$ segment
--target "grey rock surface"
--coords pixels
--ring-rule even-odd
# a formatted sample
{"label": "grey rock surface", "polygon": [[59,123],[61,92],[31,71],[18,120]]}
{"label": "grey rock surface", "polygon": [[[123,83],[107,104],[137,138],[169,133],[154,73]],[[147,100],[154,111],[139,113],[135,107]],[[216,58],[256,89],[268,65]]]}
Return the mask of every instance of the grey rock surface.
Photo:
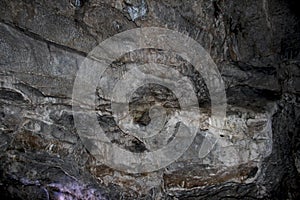
{"label": "grey rock surface", "polygon": [[[0,5],[0,149],[0,192],[4,199],[279,199],[300,199],[300,177],[299,100],[300,88],[300,18],[296,1],[274,0],[237,1],[233,0],[87,0],[55,0],[51,1],[1,0]],[[91,50],[104,40],[118,33],[135,28],[151,26],[165,27],[188,35],[204,47],[216,64],[224,80],[228,104],[225,125],[220,131],[219,140],[208,154],[203,153],[200,149],[206,139],[214,143],[214,138],[210,139],[209,125],[211,104],[208,90],[202,76],[196,72],[192,65],[182,58],[160,49],[145,49],[127,53],[110,65],[103,75],[110,77],[108,88],[127,72],[131,64],[159,63],[170,66],[193,82],[201,114],[199,118],[201,124],[193,142],[180,158],[168,166],[153,172],[131,174],[116,170],[100,162],[87,149],[75,126],[72,107],[73,84],[80,65]],[[167,144],[172,136],[168,135],[144,140],[123,131],[114,120],[110,100],[97,88],[95,106],[99,123],[111,142],[128,151],[140,153],[159,148]],[[135,91],[129,105],[134,124],[142,127],[151,123],[151,107],[158,104],[164,106],[168,121],[180,108],[178,99],[168,88],[149,84]],[[176,126],[166,127],[175,130]]]}

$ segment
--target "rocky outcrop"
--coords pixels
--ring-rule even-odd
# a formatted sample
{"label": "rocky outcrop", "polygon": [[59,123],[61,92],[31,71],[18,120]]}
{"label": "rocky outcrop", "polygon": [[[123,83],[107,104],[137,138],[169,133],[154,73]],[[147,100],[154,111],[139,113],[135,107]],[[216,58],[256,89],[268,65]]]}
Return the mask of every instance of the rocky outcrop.
{"label": "rocky outcrop", "polygon": [[[0,78],[1,82],[0,95],[0,190],[5,199],[281,199],[299,199],[300,148],[299,137],[300,35],[299,18],[296,1],[273,0],[238,1],[230,0],[205,0],[193,1],[165,0],[161,1],[151,0],[57,0],[49,1],[3,0],[0,4]],[[154,62],[170,66],[193,82],[201,114],[199,120],[201,124],[193,142],[181,157],[167,167],[151,172],[133,174],[116,170],[102,163],[91,153],[78,133],[74,122],[72,106],[73,85],[80,66],[90,51],[103,41],[118,33],[135,28],[150,26],[165,27],[188,35],[204,47],[218,67],[225,84],[227,100],[227,110],[225,123],[217,142],[208,154],[203,154],[201,150],[204,140],[210,137],[209,123],[211,103],[208,89],[201,75],[197,73],[191,64],[182,58],[161,49],[145,49],[128,53],[111,64],[104,76],[111,77],[111,83],[128,71],[130,64]],[[110,99],[101,93],[101,88],[97,88],[95,107],[99,123],[112,143],[130,152],[139,153],[157,149],[167,144],[172,136],[168,135],[153,139],[144,140],[123,132],[114,119]],[[163,105],[168,115],[176,113],[180,108],[178,100],[172,91],[160,86],[149,84],[134,92],[129,106],[136,125],[147,126],[151,120],[149,114],[151,106],[158,104]]]}

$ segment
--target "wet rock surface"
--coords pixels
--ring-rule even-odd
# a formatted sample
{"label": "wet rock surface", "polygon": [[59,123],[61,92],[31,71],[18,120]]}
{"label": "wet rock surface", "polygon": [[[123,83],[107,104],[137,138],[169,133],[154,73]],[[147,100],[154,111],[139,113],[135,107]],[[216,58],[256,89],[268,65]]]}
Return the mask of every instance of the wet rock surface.
{"label": "wet rock surface", "polygon": [[[0,191],[4,199],[281,199],[299,199],[300,177],[300,156],[299,141],[300,35],[299,18],[296,1],[274,0],[237,1],[231,0],[205,0],[193,1],[165,0],[161,1],[149,0],[73,0],[36,1],[16,0],[2,0],[0,4],[0,85]],[[116,170],[100,162],[87,149],[76,129],[73,116],[72,105],[73,84],[80,65],[91,50],[104,40],[120,32],[134,28],[149,26],[164,27],[187,34],[202,45],[215,62],[224,80],[228,104],[225,123],[218,140],[211,151],[207,155],[201,151],[204,139],[214,142],[210,137],[209,126],[211,102],[208,90],[201,74],[197,73],[191,64],[171,52],[166,52],[160,49],[146,49],[131,52],[118,59],[103,74],[110,77],[111,85],[126,73],[132,64],[141,64],[152,62],[168,65],[194,83],[194,87],[201,113],[199,119],[201,123],[193,142],[180,158],[168,166],[153,172],[132,174]],[[99,122],[109,140],[121,148],[137,153],[146,152],[161,148],[169,143],[173,136],[167,135],[144,139],[124,132],[115,121],[111,108],[111,101],[97,88],[95,106]],[[140,127],[145,127],[151,123],[151,107],[156,104],[165,108],[168,121],[180,108],[177,97],[167,88],[152,83],[140,88],[133,94],[129,105],[134,124]],[[176,130],[176,125],[169,127]]]}

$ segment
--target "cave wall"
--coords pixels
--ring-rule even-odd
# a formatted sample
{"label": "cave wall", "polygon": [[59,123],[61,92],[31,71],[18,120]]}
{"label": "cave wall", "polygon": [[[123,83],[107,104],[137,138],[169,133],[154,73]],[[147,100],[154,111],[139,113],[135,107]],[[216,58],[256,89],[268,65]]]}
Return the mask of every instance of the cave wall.
{"label": "cave wall", "polygon": [[[0,102],[1,109],[0,180],[1,195],[8,199],[264,199],[299,199],[300,148],[299,149],[300,33],[298,7],[296,1],[272,0],[235,1],[231,0],[190,0],[186,1],[174,0],[55,0],[51,1],[37,0],[1,0],[0,5],[0,50],[1,79]],[[167,167],[153,172],[132,174],[112,169],[100,162],[89,152],[76,131],[73,118],[72,103],[73,84],[78,70],[85,57],[101,42],[118,33],[135,28],[154,26],[168,28],[188,35],[202,45],[216,64],[225,83],[227,102],[227,115],[222,137],[229,145],[216,145],[212,151],[204,157],[199,157],[199,148],[208,132],[206,125],[209,118],[209,96],[203,80],[190,69],[188,63],[180,60],[173,66],[195,83],[200,106],[203,111],[202,120],[204,125],[200,128],[190,148],[178,159]],[[124,138],[121,131],[115,134],[116,126],[108,116],[100,116],[99,121],[108,131],[112,139],[116,140],[120,146],[133,152],[143,152],[146,148],[144,143],[133,138]],[[124,72],[122,66],[136,61],[134,55],[126,55],[111,67],[118,70],[106,71],[109,76]],[[137,99],[141,100],[143,95],[147,96],[156,95],[161,101],[173,95],[169,92],[157,93],[161,88],[154,88],[137,92]],[[109,110],[105,102],[98,101],[99,111]],[[154,50],[153,54],[168,58],[168,53]],[[172,99],[168,110],[177,109],[176,101]],[[141,124],[150,119],[140,117],[145,113],[137,113]],[[143,108],[145,102],[140,101],[132,106]],[[99,98],[106,99],[99,94]],[[184,66],[188,66],[186,72]]]}

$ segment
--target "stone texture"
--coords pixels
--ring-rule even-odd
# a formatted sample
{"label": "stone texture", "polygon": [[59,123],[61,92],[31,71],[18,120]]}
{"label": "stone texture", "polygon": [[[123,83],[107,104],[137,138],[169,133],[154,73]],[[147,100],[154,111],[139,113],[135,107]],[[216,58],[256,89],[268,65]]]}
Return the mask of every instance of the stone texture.
{"label": "stone texture", "polygon": [[[296,1],[273,0],[238,1],[230,0],[190,0],[186,1],[172,0],[157,1],[153,0],[75,0],[34,1],[18,0],[2,0],[0,4],[0,79],[1,83],[0,92],[0,191],[5,199],[281,199],[299,199],[300,178],[299,119],[300,34],[299,19]],[[210,105],[209,94],[202,77],[196,73],[191,65],[178,56],[172,63],[173,54],[159,50],[143,50],[126,54],[112,65],[105,73],[116,79],[126,71],[126,65],[134,63],[160,62],[171,66],[194,83],[201,112],[201,126],[191,146],[180,158],[170,165],[158,171],[138,174],[130,174],[110,168],[101,163],[86,149],[75,128],[72,109],[72,90],[77,71],[84,58],[98,43],[120,32],[134,28],[149,26],[165,27],[185,33],[201,44],[210,54],[217,65],[225,84],[228,103],[226,123],[218,142],[210,153],[202,158],[199,149],[205,137],[210,134],[207,126],[210,114]],[[104,128],[109,139],[123,148],[133,152],[142,152],[161,147],[168,141],[164,138],[159,138],[158,142],[144,140],[123,133],[114,121],[108,99],[99,91],[95,91],[97,95],[96,110],[99,114],[99,122]],[[153,85],[137,90],[130,105],[135,123],[142,126],[149,124],[149,108],[156,103],[166,102],[165,107],[169,115],[179,109],[178,102],[170,90]],[[137,58],[142,54],[155,55],[142,59]]]}

